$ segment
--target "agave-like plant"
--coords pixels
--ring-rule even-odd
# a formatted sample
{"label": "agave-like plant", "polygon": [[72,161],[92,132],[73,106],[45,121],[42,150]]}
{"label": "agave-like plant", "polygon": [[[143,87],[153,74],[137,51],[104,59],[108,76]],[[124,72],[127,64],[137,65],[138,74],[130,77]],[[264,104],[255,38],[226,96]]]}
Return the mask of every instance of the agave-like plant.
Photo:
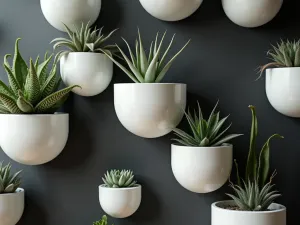
{"label": "agave-like plant", "polygon": [[20,175],[22,171],[19,171],[14,174],[11,173],[11,165],[10,163],[4,166],[2,161],[0,164],[0,194],[10,193],[14,193],[19,187],[21,183],[21,180]]}
{"label": "agave-like plant", "polygon": [[252,122],[250,140],[250,145],[246,167],[246,171],[245,178],[241,180],[239,173],[238,165],[235,161],[237,172],[237,183],[236,185],[232,183],[230,185],[233,189],[236,195],[226,194],[231,197],[240,210],[251,211],[265,211],[272,204],[274,200],[281,196],[278,192],[272,190],[274,186],[271,183],[275,175],[274,172],[269,180],[270,156],[270,143],[271,139],[276,138],[284,138],[277,134],[272,135],[267,141],[262,148],[260,152],[259,157],[256,156],[256,140],[258,132],[258,126],[255,107],[253,106],[249,106],[251,110],[252,114]]}
{"label": "agave-like plant", "polygon": [[112,57],[112,56],[109,52],[103,51],[120,69],[128,75],[130,79],[137,83],[159,83],[164,77],[170,68],[173,62],[177,57],[185,48],[189,44],[189,40],[180,51],[166,63],[165,62],[166,58],[175,38],[175,34],[173,37],[169,45],[163,54],[162,47],[166,31],[159,42],[159,33],[157,33],[155,41],[151,43],[149,54],[147,55],[143,45],[142,39],[139,30],[138,32],[138,40],[136,40],[135,49],[135,55],[131,49],[127,41],[123,38],[124,41],[128,48],[130,56],[130,60],[126,55],[122,49],[117,45],[116,46],[119,50],[123,58],[126,62],[128,66],[128,69]]}
{"label": "agave-like plant", "polygon": [[103,215],[101,219],[101,220],[94,222],[93,225],[108,225],[108,220],[106,215]]}
{"label": "agave-like plant", "polygon": [[48,66],[53,57],[46,54],[44,60],[40,65],[39,60],[39,56],[34,63],[31,58],[29,68],[19,52],[19,46],[18,44],[20,39],[17,39],[15,45],[15,51],[12,66],[9,65],[8,58],[12,56],[8,54],[4,56],[4,67],[8,75],[9,87],[0,80],[0,113],[5,114],[37,114],[54,113],[66,100],[71,90],[77,86],[76,85],[68,87],[58,91],[61,79],[57,77],[57,65],[56,67],[57,59],[55,59],[49,74],[48,71]]}
{"label": "agave-like plant", "polygon": [[173,130],[178,138],[172,139],[175,141],[185,146],[199,147],[218,146],[223,144],[232,139],[242,135],[243,134],[232,134],[224,136],[227,131],[231,126],[231,124],[222,130],[222,128],[228,117],[228,116],[224,118],[220,119],[220,112],[215,113],[218,103],[215,106],[210,115],[208,120],[204,119],[199,103],[198,104],[198,112],[194,111],[194,117],[189,111],[184,113],[189,124],[190,128],[193,134],[191,135],[177,128],[173,129]]}
{"label": "agave-like plant", "polygon": [[132,171],[128,170],[112,170],[109,172],[108,170],[107,172],[102,179],[105,184],[106,187],[113,188],[124,188],[133,187],[136,185],[137,181],[134,180],[134,175]]}

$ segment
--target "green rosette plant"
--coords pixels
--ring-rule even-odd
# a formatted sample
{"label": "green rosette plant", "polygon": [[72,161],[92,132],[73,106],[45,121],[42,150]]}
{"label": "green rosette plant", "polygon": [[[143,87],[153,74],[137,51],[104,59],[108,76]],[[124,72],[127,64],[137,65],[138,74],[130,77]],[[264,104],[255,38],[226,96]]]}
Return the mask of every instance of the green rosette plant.
{"label": "green rosette plant", "polygon": [[14,193],[20,186],[21,182],[21,180],[20,176],[22,171],[19,171],[15,173],[11,173],[11,165],[10,163],[4,166],[2,161],[0,164],[0,194]]}
{"label": "green rosette plant", "polygon": [[135,187],[137,182],[138,181],[134,180],[134,175],[132,171],[130,170],[110,170],[112,171],[107,171],[107,172],[102,179],[105,185],[104,185],[105,187],[114,188],[124,188]]}

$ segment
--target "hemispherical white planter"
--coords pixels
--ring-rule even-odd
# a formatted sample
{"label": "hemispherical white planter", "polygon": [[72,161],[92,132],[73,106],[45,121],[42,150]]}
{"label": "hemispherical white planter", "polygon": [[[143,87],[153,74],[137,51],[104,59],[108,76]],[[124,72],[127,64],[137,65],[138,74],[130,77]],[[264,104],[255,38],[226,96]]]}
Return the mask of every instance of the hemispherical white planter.
{"label": "hemispherical white planter", "polygon": [[212,212],[211,225],[241,225],[241,223],[244,225],[286,225],[286,208],[281,205],[273,203],[269,208],[271,210],[262,212],[259,211],[255,212],[232,210],[221,208],[230,205],[235,205],[233,201],[223,201],[212,204]]}
{"label": "hemispherical white planter", "polygon": [[185,188],[190,191],[197,193],[208,193],[214,191],[218,189],[224,185],[228,179],[230,175],[232,167],[233,149],[232,145],[226,145],[218,147],[191,147],[175,145],[173,143],[171,150],[171,165],[173,173],[177,181]]}
{"label": "hemispherical white planter", "polygon": [[23,213],[24,209],[24,189],[18,188],[15,193],[4,194],[0,194],[0,224],[3,225],[16,225],[17,223],[20,219]]}
{"label": "hemispherical white planter", "polygon": [[46,19],[52,26],[61,31],[65,31],[65,26],[64,28],[63,23],[67,25],[70,29],[74,29],[73,24],[77,27],[81,27],[82,23],[87,23],[90,21],[91,26],[95,22],[99,15],[101,8],[101,0],[44,0],[40,0],[41,8],[44,15]]}
{"label": "hemispherical white planter", "polygon": [[283,0],[238,0],[240,1],[234,0],[222,0],[223,9],[230,20],[236,24],[240,26],[251,28],[261,26],[267,23],[273,19],[277,14],[280,10]]}
{"label": "hemispherical white planter", "polygon": [[37,165],[46,163],[57,157],[61,152],[65,146],[68,138],[69,128],[69,114],[58,114],[36,115],[24,115],[4,114],[0,114],[0,145],[4,152],[12,159],[20,163],[28,165]]}
{"label": "hemispherical white planter", "polygon": [[81,86],[81,88],[74,88],[72,91],[77,94],[83,96],[93,96],[99,94],[105,90],[111,82],[113,73],[113,62],[105,55],[101,53],[77,52],[67,54],[60,59],[61,71],[61,76],[64,83],[68,86],[77,85]]}
{"label": "hemispherical white planter", "polygon": [[117,116],[124,127],[135,135],[146,138],[156,138],[167,134],[179,124],[183,116],[186,105],[186,84],[141,83],[143,84],[135,83],[130,84],[114,84],[114,103]]}
{"label": "hemispherical white planter", "polygon": [[284,68],[266,69],[266,93],[269,101],[274,108],[279,112],[285,115],[292,117],[300,117],[300,67],[293,68]]}
{"label": "hemispherical white planter", "polygon": [[125,218],[131,216],[139,208],[141,201],[142,193],[142,189],[141,185],[137,185],[136,187],[126,188],[108,188],[103,185],[99,185],[99,198],[100,204],[105,213],[113,217],[118,218]]}
{"label": "hemispherical white planter", "polygon": [[194,13],[200,6],[202,4],[203,0],[150,0],[140,0],[140,2],[146,11],[153,16],[161,20],[170,21],[176,21],[184,19],[188,17]]}

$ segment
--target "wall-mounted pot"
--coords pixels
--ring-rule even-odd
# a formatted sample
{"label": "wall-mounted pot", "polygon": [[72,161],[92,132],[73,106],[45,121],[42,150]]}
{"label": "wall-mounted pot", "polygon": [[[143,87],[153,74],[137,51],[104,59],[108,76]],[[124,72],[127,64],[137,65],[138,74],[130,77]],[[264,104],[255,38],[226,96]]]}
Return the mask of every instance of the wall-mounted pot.
{"label": "wall-mounted pot", "polygon": [[274,108],[279,112],[287,116],[294,117],[300,117],[300,67],[293,67],[289,68],[282,68],[266,69],[266,93],[269,101]]}
{"label": "wall-mounted pot", "polygon": [[24,193],[25,193],[24,189],[20,188],[18,188],[15,193],[1,194],[0,195],[0,224],[3,225],[16,225],[19,220],[20,220],[24,210]]}
{"label": "wall-mounted pot", "polygon": [[179,124],[183,116],[186,105],[186,84],[175,84],[153,83],[130,83],[126,84],[114,84],[114,103],[117,116],[124,127],[135,135],[146,138],[155,138],[166,135]]}
{"label": "wall-mounted pot", "polygon": [[106,55],[101,53],[81,52],[72,52],[67,55],[63,56],[60,61],[61,75],[63,81],[66,86],[78,85],[82,88],[74,88],[72,91],[77,94],[83,96],[94,96],[101,93],[107,88],[110,83],[112,79],[113,73],[113,63]]}
{"label": "wall-mounted pot", "polygon": [[61,153],[65,146],[68,138],[69,128],[69,114],[61,114],[32,115],[28,115],[0,114],[0,145],[4,152],[13,160],[26,165],[37,165],[46,163],[54,159]]}
{"label": "wall-mounted pot", "polygon": [[173,143],[171,150],[171,165],[173,173],[177,181],[185,188],[190,191],[197,193],[208,193],[214,191],[218,189],[224,185],[228,179],[230,175],[232,167],[233,155],[233,149],[232,145],[227,145],[215,147],[193,147],[174,145]]}
{"label": "wall-mounted pot", "polygon": [[241,220],[243,225],[286,225],[286,208],[283,206],[275,203],[271,204],[268,211],[242,211],[236,210],[226,209],[226,207],[231,206],[235,206],[234,201],[223,201],[212,204],[212,212],[211,225],[241,225]]}
{"label": "wall-mounted pot", "polygon": [[184,19],[188,17],[194,13],[200,6],[202,4],[203,0],[150,0],[140,0],[140,2],[146,11],[153,16],[161,20],[168,21],[176,21]]}
{"label": "wall-mounted pot", "polygon": [[65,27],[64,27],[63,23],[67,25],[70,29],[74,29],[73,24],[77,27],[81,27],[81,24],[90,22],[91,26],[95,22],[99,15],[101,7],[102,0],[40,0],[41,8],[44,15],[46,19],[52,26],[61,31],[65,31]]}
{"label": "wall-mounted pot", "polygon": [[104,185],[100,185],[99,188],[99,198],[100,204],[105,213],[113,217],[118,218],[125,218],[130,216],[134,213],[136,212],[140,205],[142,196],[142,189],[141,185],[138,185],[134,187],[126,188],[113,188],[105,187]]}
{"label": "wall-mounted pot", "polygon": [[232,0],[222,0],[223,9],[230,20],[236,24],[243,27],[252,28],[261,26],[271,21],[277,14],[279,12],[283,2],[283,0],[238,0],[240,1]]}

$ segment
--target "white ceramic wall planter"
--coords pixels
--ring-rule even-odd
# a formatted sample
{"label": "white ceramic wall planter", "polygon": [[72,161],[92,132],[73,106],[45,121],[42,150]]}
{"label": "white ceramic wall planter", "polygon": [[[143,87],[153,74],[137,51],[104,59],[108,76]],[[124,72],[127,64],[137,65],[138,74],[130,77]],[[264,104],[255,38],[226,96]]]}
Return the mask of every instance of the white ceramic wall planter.
{"label": "white ceramic wall planter", "polygon": [[117,116],[124,127],[135,135],[146,138],[155,138],[166,135],[179,124],[183,116],[186,105],[186,84],[174,84],[152,83],[134,83],[130,84],[114,84],[114,103]]}
{"label": "white ceramic wall planter", "polygon": [[20,188],[18,188],[15,193],[4,194],[0,194],[0,224],[3,225],[16,225],[17,223],[20,219],[23,213],[24,209],[24,190]]}
{"label": "white ceramic wall planter", "polygon": [[153,16],[161,20],[168,21],[178,21],[186,18],[193,14],[200,6],[202,4],[203,0],[150,0],[140,0],[140,2],[146,11]]}
{"label": "white ceramic wall planter", "polygon": [[0,114],[0,145],[4,152],[12,159],[20,163],[28,165],[37,165],[46,163],[57,157],[61,152],[65,146],[68,138],[69,128],[69,114],[58,114],[36,115],[24,115],[4,114]]}
{"label": "white ceramic wall planter", "polygon": [[214,191],[218,189],[224,185],[228,179],[230,175],[232,167],[233,155],[233,149],[232,145],[229,145],[217,147],[191,147],[175,145],[173,143],[171,151],[171,164],[173,173],[177,181],[185,188],[190,191],[197,193],[208,193]]}
{"label": "white ceramic wall planter", "polygon": [[105,55],[101,53],[79,52],[70,53],[62,57],[60,61],[61,72],[61,76],[63,81],[66,86],[77,85],[81,86],[81,88],[74,88],[72,91],[77,94],[83,96],[94,96],[101,93],[107,88],[110,83],[112,79],[113,73],[113,62]]}
{"label": "white ceramic wall planter", "polygon": [[269,101],[274,108],[279,112],[287,116],[294,117],[300,117],[300,67],[296,67],[292,68],[284,68],[266,69],[266,93]]}
{"label": "white ceramic wall planter", "polygon": [[261,26],[271,21],[277,14],[279,12],[283,2],[283,0],[226,0],[222,0],[223,9],[230,20],[236,24],[243,27],[252,28]]}
{"label": "white ceramic wall planter", "polygon": [[230,210],[222,208],[222,207],[230,205],[234,205],[233,201],[222,201],[224,202],[219,202],[212,204],[212,212],[211,225],[242,225],[240,224],[247,225],[286,225],[286,209],[284,206],[274,203],[269,207],[270,211],[258,212],[241,211],[235,210]]}
{"label": "white ceramic wall planter", "polygon": [[142,196],[142,189],[141,185],[135,186],[137,187],[125,188],[110,188],[103,186],[105,185],[100,185],[99,188],[99,198],[100,204],[105,213],[113,217],[118,218],[125,218],[131,216],[132,214],[136,212],[140,205]]}
{"label": "white ceramic wall planter", "polygon": [[61,31],[65,31],[65,26],[64,28],[63,23],[73,29],[73,25],[80,27],[82,23],[86,23],[90,21],[91,25],[95,22],[99,15],[101,7],[102,0],[44,0],[40,0],[41,8],[44,15],[46,19],[52,26]]}

